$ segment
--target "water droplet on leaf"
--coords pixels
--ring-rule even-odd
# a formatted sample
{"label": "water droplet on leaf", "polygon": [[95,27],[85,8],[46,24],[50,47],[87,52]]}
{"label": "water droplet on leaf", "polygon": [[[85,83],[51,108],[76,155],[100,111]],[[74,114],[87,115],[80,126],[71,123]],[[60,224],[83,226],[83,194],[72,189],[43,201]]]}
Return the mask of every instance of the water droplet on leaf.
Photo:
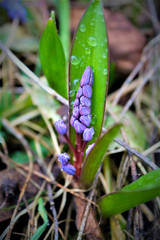
{"label": "water droplet on leaf", "polygon": [[108,74],[108,71],[106,67],[103,71],[103,74],[106,75]]}
{"label": "water droplet on leaf", "polygon": [[90,36],[89,38],[88,36],[88,41],[87,41],[90,46],[96,46],[97,45],[97,41],[95,37]]}
{"label": "water droplet on leaf", "polygon": [[81,24],[80,26],[80,30],[81,32],[85,32],[86,30],[86,28],[84,24]]}
{"label": "water droplet on leaf", "polygon": [[89,48],[85,48],[85,52],[86,54],[90,54],[91,53],[91,49]]}
{"label": "water droplet on leaf", "polygon": [[75,56],[71,56],[71,64],[76,65],[78,65],[80,63],[81,59],[80,58]]}
{"label": "water droplet on leaf", "polygon": [[103,59],[107,58],[107,54],[106,53],[102,53],[101,57],[102,55],[102,58],[105,58]]}

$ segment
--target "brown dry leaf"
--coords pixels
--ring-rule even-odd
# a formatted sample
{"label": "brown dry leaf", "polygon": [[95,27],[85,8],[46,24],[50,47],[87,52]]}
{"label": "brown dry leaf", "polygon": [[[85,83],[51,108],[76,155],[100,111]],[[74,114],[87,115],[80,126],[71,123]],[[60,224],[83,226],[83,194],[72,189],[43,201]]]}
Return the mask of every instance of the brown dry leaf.
{"label": "brown dry leaf", "polygon": [[[87,219],[86,226],[84,232],[85,235],[87,239],[92,240],[98,240],[103,239],[98,223],[94,212],[92,207],[91,206],[90,211]],[[75,208],[76,212],[76,224],[78,231],[80,228],[81,224],[86,207],[87,202],[77,197],[74,197]],[[72,184],[74,188],[79,188],[79,184],[77,182],[73,181],[72,180]],[[83,195],[85,194],[81,193],[82,196],[85,196]]]}
{"label": "brown dry leaf", "polygon": [[[111,59],[115,62],[117,68],[123,72],[129,73],[129,72],[133,69],[140,59],[141,53],[146,41],[144,36],[137,28],[132,25],[129,21],[122,13],[118,12],[112,12],[108,10],[104,9],[104,13],[108,31],[110,54]],[[80,19],[85,9],[79,8],[73,8],[71,11],[71,26],[72,34],[76,29],[78,25]]]}
{"label": "brown dry leaf", "polygon": [[[25,176],[24,176],[18,172],[15,168],[9,168],[9,169],[1,171],[0,172],[0,207],[1,205],[0,214],[0,222],[1,222],[10,218],[11,218],[14,208],[9,210],[3,210],[3,208],[8,208],[8,207],[16,205],[17,200],[20,192],[20,190],[24,184],[25,180]],[[30,182],[29,182],[26,189],[24,197],[28,200],[36,195],[39,189],[36,187]],[[37,184],[41,186],[43,180],[33,174],[32,178]],[[38,165],[36,164],[34,164],[34,170],[39,171],[40,171],[40,169]]]}

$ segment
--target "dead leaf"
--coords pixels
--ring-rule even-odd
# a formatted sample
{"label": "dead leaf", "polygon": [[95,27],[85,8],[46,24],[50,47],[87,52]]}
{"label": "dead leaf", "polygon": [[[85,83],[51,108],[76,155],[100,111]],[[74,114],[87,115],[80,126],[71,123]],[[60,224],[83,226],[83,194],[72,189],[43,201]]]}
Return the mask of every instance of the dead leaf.
{"label": "dead leaf", "polygon": [[[95,213],[92,207],[91,206],[90,210],[86,224],[86,226],[84,232],[85,236],[90,240],[98,240],[103,239],[98,223],[96,218]],[[76,212],[76,224],[78,231],[80,228],[81,224],[86,207],[87,202],[77,197],[74,197],[74,200]],[[72,184],[74,188],[79,188],[79,184],[74,180],[73,182],[72,180]],[[84,196],[84,194],[82,193],[80,194]]]}

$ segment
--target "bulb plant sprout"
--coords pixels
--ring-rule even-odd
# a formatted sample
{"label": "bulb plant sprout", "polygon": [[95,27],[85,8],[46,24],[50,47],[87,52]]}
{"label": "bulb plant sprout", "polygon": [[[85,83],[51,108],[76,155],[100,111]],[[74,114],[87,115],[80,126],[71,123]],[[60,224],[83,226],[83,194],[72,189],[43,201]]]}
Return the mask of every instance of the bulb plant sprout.
{"label": "bulb plant sprout", "polygon": [[[106,154],[107,149],[120,131],[121,124],[114,125],[104,133],[102,135],[102,129],[108,82],[109,57],[108,56],[108,41],[106,27],[101,0],[92,0],[88,8],[85,12],[81,19],[73,40],[69,63],[68,92],[67,91],[67,77],[66,62],[62,44],[57,32],[55,23],[54,14],[52,13],[40,42],[40,57],[42,68],[50,86],[64,99],[69,101],[69,117],[67,126],[62,119],[55,121],[54,125],[56,130],[59,134],[63,135],[70,148],[70,153],[63,152],[57,156],[61,165],[61,169],[68,174],[73,176],[74,180],[85,187],[90,186],[93,182]],[[151,174],[146,174],[143,178],[138,180],[110,196],[105,196],[100,199],[98,203],[104,216],[113,216],[134,207],[139,204],[149,200],[159,195],[159,184],[156,183],[157,174],[159,174],[159,169]],[[149,184],[149,179],[152,179],[153,184]],[[140,185],[143,181],[142,188]],[[155,188],[157,193],[154,192]]]}

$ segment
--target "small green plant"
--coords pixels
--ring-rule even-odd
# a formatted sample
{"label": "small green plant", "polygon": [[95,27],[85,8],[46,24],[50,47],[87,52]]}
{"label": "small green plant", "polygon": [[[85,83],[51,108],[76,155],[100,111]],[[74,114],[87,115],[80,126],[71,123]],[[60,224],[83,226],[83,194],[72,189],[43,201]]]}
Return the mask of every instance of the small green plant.
{"label": "small green plant", "polygon": [[[109,146],[113,140],[118,134],[122,125],[119,124],[114,126],[101,136],[102,127],[108,82],[109,63],[108,60],[108,42],[105,22],[102,5],[100,0],[93,0],[83,16],[80,22],[73,40],[69,64],[68,88],[70,117],[69,136],[67,134],[68,128],[62,120],[55,122],[55,126],[58,132],[64,136],[71,150],[72,154],[71,164],[69,161],[70,157],[64,152],[57,159],[61,162],[62,170],[78,179],[84,186],[91,185],[102,162]],[[49,85],[55,89],[60,94],[66,98],[67,80],[65,76],[66,72],[65,55],[56,30],[54,17],[51,17],[41,38],[40,51],[40,56],[43,70],[48,80]],[[149,200],[159,195],[159,191],[153,191],[160,185],[157,182],[157,172],[159,175],[159,170],[155,170],[131,184],[127,186],[119,192],[112,195],[106,196],[99,201],[100,207],[105,216],[111,216],[120,213],[141,203]],[[125,194],[130,194],[136,196],[136,200],[131,197],[125,199]],[[118,205],[118,211],[115,210],[115,205]],[[148,179],[152,179],[150,185]],[[122,205],[126,205],[125,209]]]}

